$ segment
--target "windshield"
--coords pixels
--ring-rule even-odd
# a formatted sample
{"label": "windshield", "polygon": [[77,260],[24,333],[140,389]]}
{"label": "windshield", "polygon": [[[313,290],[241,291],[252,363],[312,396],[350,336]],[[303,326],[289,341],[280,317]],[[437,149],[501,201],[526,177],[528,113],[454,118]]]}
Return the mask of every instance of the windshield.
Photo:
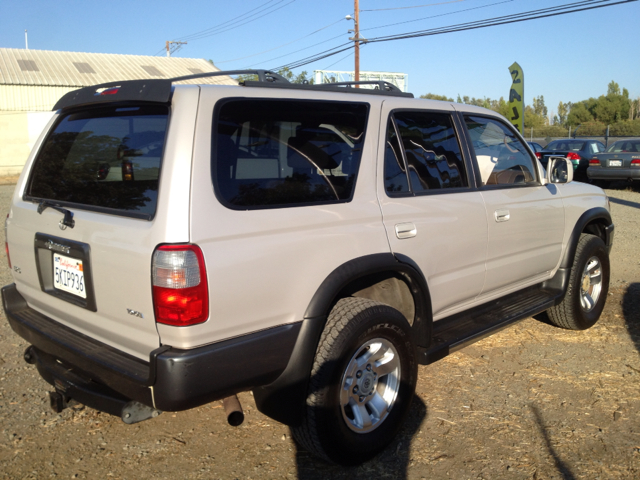
{"label": "windshield", "polygon": [[640,140],[626,140],[622,141],[615,142],[615,143],[608,147],[607,153],[626,153],[624,152],[636,153],[640,152]]}
{"label": "windshield", "polygon": [[54,129],[48,136],[35,162],[25,197],[32,200],[48,200],[81,208],[122,210],[126,215],[150,219],[155,214],[161,160],[168,120],[168,106],[140,106],[123,108],[114,107],[93,109],[62,116]]}

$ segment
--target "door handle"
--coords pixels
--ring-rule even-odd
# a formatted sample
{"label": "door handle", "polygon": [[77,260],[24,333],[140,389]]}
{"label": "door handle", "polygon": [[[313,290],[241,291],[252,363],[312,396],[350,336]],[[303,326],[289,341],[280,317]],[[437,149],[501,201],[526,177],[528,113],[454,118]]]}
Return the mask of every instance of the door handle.
{"label": "door handle", "polygon": [[416,236],[417,232],[416,226],[412,223],[407,223],[395,224],[395,229],[396,235],[398,239],[404,239],[414,237]]}
{"label": "door handle", "polygon": [[494,214],[496,222],[504,222],[509,220],[510,218],[510,214],[509,210],[496,210]]}

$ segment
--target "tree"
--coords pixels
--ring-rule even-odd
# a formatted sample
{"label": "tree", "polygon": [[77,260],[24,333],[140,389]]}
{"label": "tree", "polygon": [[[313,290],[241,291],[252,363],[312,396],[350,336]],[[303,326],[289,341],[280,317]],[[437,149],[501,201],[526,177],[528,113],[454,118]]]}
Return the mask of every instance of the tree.
{"label": "tree", "polygon": [[571,108],[571,102],[565,103],[564,104],[561,100],[558,105],[557,116],[554,118],[558,120],[553,122],[563,126],[566,124],[568,115]]}
{"label": "tree", "polygon": [[548,109],[545,105],[543,94],[538,97],[534,97],[533,100],[533,109],[536,115],[540,116],[547,117],[548,113]]}
{"label": "tree", "polygon": [[420,98],[427,99],[439,100],[444,101],[453,102],[453,98],[449,98],[444,95],[440,95],[428,93],[429,94],[421,95]]}
{"label": "tree", "polygon": [[595,120],[593,116],[587,107],[585,101],[581,102],[575,103],[571,106],[566,122],[567,125],[575,126]]}
{"label": "tree", "polygon": [[[314,78],[307,78],[307,71],[303,71],[297,75],[292,72],[289,68],[285,67],[285,68],[278,70],[276,73],[288,80],[289,82],[298,84],[302,84],[306,83],[310,84],[314,84]],[[253,74],[248,74],[246,75],[237,75],[236,80],[240,83],[247,81],[253,81],[257,80],[257,75]]]}

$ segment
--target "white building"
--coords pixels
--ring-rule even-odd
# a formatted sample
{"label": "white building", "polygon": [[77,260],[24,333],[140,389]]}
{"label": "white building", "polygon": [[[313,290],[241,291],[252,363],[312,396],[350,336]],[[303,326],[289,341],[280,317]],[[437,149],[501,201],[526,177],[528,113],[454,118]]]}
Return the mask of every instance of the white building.
{"label": "white building", "polygon": [[[171,78],[193,74],[220,71],[214,65],[204,59],[68,52],[0,48],[0,176],[16,175],[20,173],[34,144],[52,115],[51,109],[60,97],[70,91],[86,86],[115,81],[156,78]],[[236,85],[236,81],[226,75],[183,82]]]}

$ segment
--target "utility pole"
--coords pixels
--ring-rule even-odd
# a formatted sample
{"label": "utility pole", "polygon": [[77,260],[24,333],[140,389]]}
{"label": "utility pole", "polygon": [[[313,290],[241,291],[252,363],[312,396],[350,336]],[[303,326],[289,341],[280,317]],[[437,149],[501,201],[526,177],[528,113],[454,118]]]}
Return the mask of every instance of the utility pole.
{"label": "utility pole", "polygon": [[171,57],[171,46],[172,44],[179,45],[183,45],[188,43],[186,42],[170,41],[166,41],[166,50],[167,54],[166,55],[167,57]]}
{"label": "utility pole", "polygon": [[[354,0],[355,27],[355,31],[354,35],[355,39],[355,80],[356,82],[360,81],[360,66],[359,37],[359,0]],[[358,87],[358,85],[355,86]]]}

